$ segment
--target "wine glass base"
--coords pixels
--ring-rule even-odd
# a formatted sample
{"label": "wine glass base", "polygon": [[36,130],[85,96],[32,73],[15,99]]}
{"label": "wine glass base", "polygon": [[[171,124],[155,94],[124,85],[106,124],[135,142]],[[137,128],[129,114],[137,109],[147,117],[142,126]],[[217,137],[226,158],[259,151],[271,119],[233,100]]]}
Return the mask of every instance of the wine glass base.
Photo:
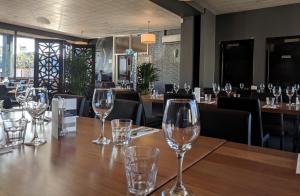
{"label": "wine glass base", "polygon": [[168,189],[164,190],[161,194],[161,196],[196,196],[196,194],[194,194],[191,190],[186,188],[185,190],[178,191],[174,191],[174,189]]}
{"label": "wine glass base", "polygon": [[42,139],[36,138],[34,138],[31,142],[25,143],[25,145],[32,146],[39,146],[44,144],[48,141]]}
{"label": "wine glass base", "polygon": [[99,145],[105,145],[110,143],[110,139],[109,139],[105,137],[101,137],[103,138],[99,138],[95,140],[92,140],[92,143]]}

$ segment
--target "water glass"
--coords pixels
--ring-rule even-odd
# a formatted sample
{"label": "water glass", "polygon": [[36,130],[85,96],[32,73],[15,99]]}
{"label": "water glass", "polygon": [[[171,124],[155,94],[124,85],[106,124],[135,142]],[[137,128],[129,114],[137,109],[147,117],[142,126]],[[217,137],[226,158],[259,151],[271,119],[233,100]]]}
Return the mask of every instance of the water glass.
{"label": "water glass", "polygon": [[244,83],[240,83],[240,89],[243,90],[244,88]]}
{"label": "water glass", "polygon": [[27,120],[25,119],[7,119],[3,121],[3,125],[6,139],[6,145],[16,145],[23,144],[24,142],[26,129],[27,127]]}
{"label": "water glass", "polygon": [[135,195],[145,195],[149,194],[153,190],[154,190],[158,168],[158,164],[159,156],[160,152],[158,148],[147,146],[131,146],[125,149],[125,167],[128,186],[129,192]]}
{"label": "water glass", "polygon": [[132,120],[130,119],[115,119],[111,121],[112,132],[113,144],[118,145],[126,145],[129,143],[130,139],[130,133],[132,125]]}
{"label": "water glass", "polygon": [[205,94],[205,103],[210,103],[211,101],[211,94]]}

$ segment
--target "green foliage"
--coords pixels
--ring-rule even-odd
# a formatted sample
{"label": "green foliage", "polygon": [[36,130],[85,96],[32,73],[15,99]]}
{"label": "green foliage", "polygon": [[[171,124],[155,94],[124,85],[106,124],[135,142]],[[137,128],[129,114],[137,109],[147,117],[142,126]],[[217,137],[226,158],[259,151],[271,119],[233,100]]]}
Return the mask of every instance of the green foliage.
{"label": "green foliage", "polygon": [[88,84],[89,78],[87,70],[88,70],[89,66],[88,62],[89,54],[81,54],[77,55],[73,54],[74,55],[70,55],[64,60],[65,74],[65,82],[67,85],[66,87],[70,92],[72,94],[85,96],[86,94],[87,88],[89,88],[85,85]]}
{"label": "green foliage", "polygon": [[19,68],[28,69],[33,68],[34,62],[34,54],[32,53],[22,53],[18,55],[17,56],[16,63],[16,67]]}
{"label": "green foliage", "polygon": [[149,83],[152,82],[158,81],[159,77],[158,75],[159,69],[154,67],[155,66],[151,63],[144,63],[140,65],[139,65],[137,69],[137,79],[138,89],[144,94],[148,93]]}

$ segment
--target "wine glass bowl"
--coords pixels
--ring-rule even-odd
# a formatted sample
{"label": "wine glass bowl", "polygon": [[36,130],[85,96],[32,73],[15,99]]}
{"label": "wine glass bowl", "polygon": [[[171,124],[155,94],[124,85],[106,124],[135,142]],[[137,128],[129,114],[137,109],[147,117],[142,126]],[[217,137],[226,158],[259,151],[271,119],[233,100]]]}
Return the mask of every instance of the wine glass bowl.
{"label": "wine glass bowl", "polygon": [[273,95],[275,96],[276,100],[276,105],[278,106],[279,105],[278,100],[279,96],[281,96],[281,87],[279,86],[274,86],[273,89]]}
{"label": "wine glass bowl", "polygon": [[27,85],[23,84],[18,84],[16,88],[15,95],[16,100],[20,105],[22,108],[22,115],[21,119],[25,119],[24,110],[24,106],[26,102],[28,87]]}
{"label": "wine glass bowl", "polygon": [[286,89],[286,93],[289,98],[289,104],[287,105],[291,106],[291,102],[292,96],[293,96],[295,92],[295,88],[290,86],[287,86]]}
{"label": "wine glass bowl", "polygon": [[104,136],[104,128],[105,118],[109,115],[113,108],[114,102],[114,97],[113,93],[111,89],[102,89],[98,88],[94,90],[94,92],[92,102],[92,107],[95,113],[95,115],[99,117],[100,119],[100,136],[96,139],[92,141],[93,143],[98,144],[109,144],[110,142],[110,140]]}
{"label": "wine glass bowl", "polygon": [[220,85],[219,85],[215,83],[213,83],[213,91],[215,95],[216,100],[217,100],[219,92],[220,92]]}
{"label": "wine glass bowl", "polygon": [[195,100],[185,99],[171,99],[167,101],[164,113],[162,127],[165,137],[167,143],[171,149],[175,150],[177,157],[178,171],[176,184],[169,190],[164,191],[164,195],[189,195],[190,191],[186,189],[182,182],[182,165],[183,159],[185,152],[192,148],[192,144],[198,137],[200,133],[200,129],[199,114],[197,103]]}
{"label": "wine glass bowl", "polygon": [[244,88],[244,83],[240,83],[240,89],[243,90]]}
{"label": "wine glass bowl", "polygon": [[184,84],[184,88],[187,94],[189,94],[190,89],[190,85],[186,83]]}
{"label": "wine glass bowl", "polygon": [[232,87],[230,83],[226,83],[225,88],[225,93],[226,91],[228,98],[230,96],[232,89]]}
{"label": "wine glass bowl", "polygon": [[173,89],[176,94],[178,93],[180,87],[179,84],[174,83],[173,85]]}

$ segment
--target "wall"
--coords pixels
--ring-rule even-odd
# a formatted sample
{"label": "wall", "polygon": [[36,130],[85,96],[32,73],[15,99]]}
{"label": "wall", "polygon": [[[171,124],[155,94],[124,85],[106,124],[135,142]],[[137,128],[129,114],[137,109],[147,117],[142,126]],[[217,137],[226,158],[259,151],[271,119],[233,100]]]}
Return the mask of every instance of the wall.
{"label": "wall", "polygon": [[291,36],[296,35],[300,35],[300,27],[299,23],[300,13],[300,4],[295,4],[293,5],[283,6],[243,12],[222,15],[218,15],[216,19],[216,59],[217,65],[216,67],[215,78],[219,79],[219,45],[220,41],[237,40],[254,38],[254,56],[253,77],[253,81],[255,85],[265,80],[265,62],[266,58],[265,54],[266,38],[271,37]]}
{"label": "wall", "polygon": [[215,66],[215,35],[216,21],[216,17],[214,14],[207,10],[205,10],[205,12],[201,17],[201,27],[200,58],[200,79],[199,84],[200,82],[200,87],[211,87],[212,83],[214,82]]}
{"label": "wall", "polygon": [[[164,34],[163,30],[158,32],[155,32],[156,36],[156,43],[154,44],[149,45],[149,55],[151,55],[152,63],[154,63],[156,67],[160,70],[159,75],[159,80],[155,85],[156,89],[157,89],[162,92],[164,91],[164,84],[173,83],[179,83],[180,71],[180,43],[162,43],[162,37]],[[176,29],[177,30],[170,30],[166,31],[166,34],[169,35],[176,34],[180,34],[180,30]]]}

